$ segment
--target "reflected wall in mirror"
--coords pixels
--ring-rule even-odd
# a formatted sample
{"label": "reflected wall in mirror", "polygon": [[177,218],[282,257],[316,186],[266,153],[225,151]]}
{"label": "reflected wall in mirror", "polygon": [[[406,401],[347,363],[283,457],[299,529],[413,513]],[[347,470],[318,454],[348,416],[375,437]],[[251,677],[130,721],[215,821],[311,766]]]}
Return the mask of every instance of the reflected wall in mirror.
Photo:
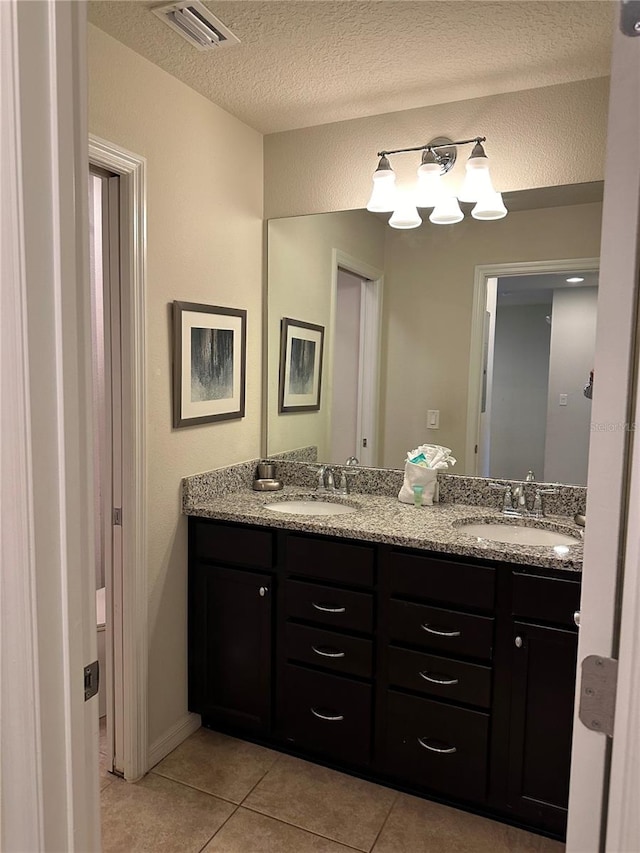
{"label": "reflected wall in mirror", "polygon": [[[454,226],[436,226],[427,222],[418,230],[398,231],[388,227],[385,217],[360,210],[277,219],[268,222],[267,408],[267,454],[272,454],[317,444],[319,460],[343,464],[353,454],[364,464],[395,468],[403,466],[407,451],[425,442],[449,446],[459,461],[453,473],[522,477],[533,467],[538,479],[545,477],[546,463],[538,451],[532,460],[528,451],[518,460],[518,441],[504,439],[509,429],[489,437],[481,413],[487,278],[477,271],[501,267],[516,271],[530,267],[548,271],[544,263],[588,259],[575,269],[592,271],[599,253],[602,184],[593,183],[504,194],[511,215],[498,222],[480,222],[469,217]],[[280,321],[287,315],[326,327],[322,398],[319,412],[278,414],[278,386]],[[512,331],[498,338],[498,348],[513,345],[524,363],[536,357],[525,334]],[[492,420],[500,424],[500,406],[509,410],[508,395],[498,375]],[[525,418],[532,399],[514,403],[512,423],[523,437],[526,431],[515,417],[516,410]],[[562,333],[561,340],[568,346],[583,339],[575,330]],[[548,421],[550,387],[536,391],[537,400],[547,399],[544,421]],[[438,429],[427,428],[429,411],[438,412]],[[556,394],[577,392],[574,386]],[[553,327],[549,326],[550,353]],[[539,411],[535,422],[544,420]]]}

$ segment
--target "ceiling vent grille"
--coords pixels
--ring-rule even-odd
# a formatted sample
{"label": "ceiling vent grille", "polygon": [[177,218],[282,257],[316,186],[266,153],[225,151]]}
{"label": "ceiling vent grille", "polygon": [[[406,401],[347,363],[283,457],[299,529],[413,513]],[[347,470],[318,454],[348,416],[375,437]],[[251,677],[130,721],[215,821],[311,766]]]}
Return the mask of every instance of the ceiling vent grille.
{"label": "ceiling vent grille", "polygon": [[240,43],[239,39],[198,0],[180,0],[180,2],[153,8],[153,13],[199,50],[210,50],[216,47]]}

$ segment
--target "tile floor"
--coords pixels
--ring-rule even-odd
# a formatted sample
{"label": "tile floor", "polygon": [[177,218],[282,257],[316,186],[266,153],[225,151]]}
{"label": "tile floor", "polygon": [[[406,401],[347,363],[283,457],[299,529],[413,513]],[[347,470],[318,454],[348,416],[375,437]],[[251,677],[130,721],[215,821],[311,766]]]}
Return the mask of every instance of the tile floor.
{"label": "tile floor", "polygon": [[410,796],[255,745],[201,728],[152,770],[141,782],[132,785],[101,771],[103,851],[111,853],[323,853],[455,853],[563,853],[563,844],[508,826]]}

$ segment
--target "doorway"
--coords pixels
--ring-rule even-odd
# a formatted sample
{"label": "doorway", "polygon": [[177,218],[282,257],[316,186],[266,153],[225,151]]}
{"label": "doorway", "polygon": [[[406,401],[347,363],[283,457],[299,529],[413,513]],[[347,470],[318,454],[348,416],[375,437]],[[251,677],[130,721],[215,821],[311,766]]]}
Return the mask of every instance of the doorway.
{"label": "doorway", "polygon": [[106,768],[122,774],[127,781],[136,781],[148,771],[147,692],[148,653],[146,516],[147,512],[146,473],[145,291],[146,273],[146,160],[94,135],[89,136],[90,186],[100,189],[99,210],[92,216],[103,223],[94,243],[109,246],[99,265],[104,281],[103,307],[104,351],[104,405],[102,419],[105,437],[99,474],[101,507],[96,508],[104,550],[105,614],[103,635],[105,642],[105,683],[106,717],[104,750]]}
{"label": "doorway", "polygon": [[334,249],[333,323],[332,362],[331,374],[332,378],[329,430],[330,462],[344,465],[348,459],[355,459],[360,465],[373,466],[378,465],[378,422],[379,354],[382,289],[382,273]]}
{"label": "doorway", "polygon": [[123,775],[122,669],[121,626],[116,627],[115,619],[122,609],[114,606],[122,572],[122,407],[121,334],[120,177],[103,169],[91,165],[89,175],[90,275],[91,287],[94,456],[95,577],[96,595],[96,623],[99,670],[100,770]]}
{"label": "doorway", "polygon": [[584,395],[594,363],[598,288],[598,272],[575,269],[572,274],[552,272],[494,277],[488,278],[483,348],[483,371],[479,421],[478,472],[481,476],[497,479],[523,480],[528,474],[538,481],[586,485],[591,413],[590,397]]}
{"label": "doorway", "polygon": [[[590,402],[582,393],[593,367],[599,258],[587,258],[539,262],[489,265],[476,267],[470,357],[465,474],[477,476],[523,480],[531,469],[537,480],[585,485],[590,434]],[[566,281],[579,276],[583,281]]]}

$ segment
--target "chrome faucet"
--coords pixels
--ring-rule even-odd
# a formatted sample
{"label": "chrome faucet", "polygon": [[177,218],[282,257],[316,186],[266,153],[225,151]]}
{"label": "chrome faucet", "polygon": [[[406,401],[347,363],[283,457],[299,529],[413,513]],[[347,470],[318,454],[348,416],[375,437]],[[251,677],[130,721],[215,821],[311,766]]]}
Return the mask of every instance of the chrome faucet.
{"label": "chrome faucet", "polygon": [[550,494],[555,494],[559,491],[555,488],[544,489],[542,488],[536,488],[533,504],[530,511],[527,506],[525,488],[523,483],[512,484],[490,483],[490,487],[504,492],[502,507],[502,513],[507,516],[514,517],[518,517],[541,518],[545,517],[543,501],[543,495]]}

